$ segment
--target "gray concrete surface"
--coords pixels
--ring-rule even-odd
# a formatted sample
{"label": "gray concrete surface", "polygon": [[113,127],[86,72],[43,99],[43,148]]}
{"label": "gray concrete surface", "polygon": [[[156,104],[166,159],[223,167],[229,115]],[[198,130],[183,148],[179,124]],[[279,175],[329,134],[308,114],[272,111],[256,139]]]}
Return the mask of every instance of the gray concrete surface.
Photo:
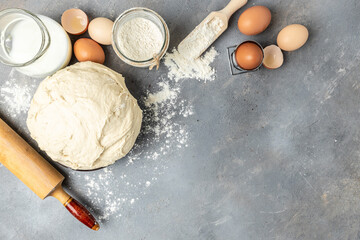
{"label": "gray concrete surface", "polygon": [[[189,135],[188,148],[172,149],[172,153],[154,161],[144,158],[127,165],[127,157],[109,168],[112,172],[108,184],[100,183],[100,189],[86,187],[88,177],[96,180],[99,174],[107,174],[103,170],[92,172],[76,172],[54,164],[66,177],[65,188],[92,210],[97,217],[104,215],[104,208],[113,196],[128,196],[137,200],[129,205],[129,200],[102,221],[99,233],[88,230],[71,217],[56,200],[50,198],[42,201],[3,167],[0,168],[0,239],[225,239],[360,239],[360,109],[359,61],[360,57],[360,6],[357,0],[338,1],[326,0],[308,1],[250,0],[246,7],[263,4],[271,9],[273,17],[270,27],[263,33],[254,37],[246,37],[237,30],[237,18],[243,10],[238,11],[230,20],[229,29],[213,44],[220,53],[214,63],[217,73],[217,80],[206,83],[190,80],[181,82],[181,98],[192,104],[194,112],[189,118],[176,117],[173,121],[187,129]],[[123,11],[134,6],[145,6],[157,11],[168,23],[171,33],[171,47],[176,46],[210,11],[222,8],[227,1],[213,0],[198,0],[176,1],[163,0],[105,1],[55,1],[15,0],[11,1],[1,1],[0,8],[19,7],[59,20],[63,11],[72,7],[79,7],[88,13],[90,17],[102,16],[114,19]],[[297,52],[285,53],[285,63],[281,69],[274,71],[263,69],[254,73],[231,77],[227,64],[226,47],[251,38],[265,45],[275,42],[277,33],[285,26],[292,23],[300,23],[308,26],[310,33],[309,42]],[[127,66],[118,59],[110,47],[106,47],[106,65],[123,74],[131,91],[139,100],[148,90],[155,91],[160,77],[166,76],[166,69],[163,65],[157,73]],[[30,138],[25,124],[26,112],[12,118],[7,105],[1,104],[0,115],[36,147]],[[0,66],[0,85],[7,81],[12,70],[8,67]],[[151,179],[151,184],[148,188],[128,187]],[[144,144],[142,148],[157,149],[160,142],[153,145]],[[162,173],[155,175],[149,171],[162,166]],[[145,143],[150,140],[142,135],[138,142]],[[33,92],[41,80],[32,80],[34,84]]]}

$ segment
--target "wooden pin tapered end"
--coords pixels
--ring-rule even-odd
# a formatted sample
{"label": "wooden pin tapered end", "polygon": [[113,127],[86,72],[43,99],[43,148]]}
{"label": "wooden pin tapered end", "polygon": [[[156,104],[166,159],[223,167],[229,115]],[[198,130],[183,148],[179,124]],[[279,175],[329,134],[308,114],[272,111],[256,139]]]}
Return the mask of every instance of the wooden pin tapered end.
{"label": "wooden pin tapered end", "polygon": [[94,226],[93,225],[92,230],[97,231],[100,229],[100,225],[96,222]]}

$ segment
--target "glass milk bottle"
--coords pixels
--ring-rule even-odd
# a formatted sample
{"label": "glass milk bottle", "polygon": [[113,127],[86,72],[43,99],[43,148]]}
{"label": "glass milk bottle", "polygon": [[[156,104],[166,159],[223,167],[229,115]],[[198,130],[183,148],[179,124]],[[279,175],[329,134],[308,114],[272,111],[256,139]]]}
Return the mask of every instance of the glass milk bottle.
{"label": "glass milk bottle", "polygon": [[31,77],[42,78],[51,75],[68,64],[71,58],[72,52],[72,47],[69,37],[60,24],[48,17],[41,15],[36,15],[22,9],[5,9],[0,12],[0,61],[5,64],[14,67],[20,72]]}

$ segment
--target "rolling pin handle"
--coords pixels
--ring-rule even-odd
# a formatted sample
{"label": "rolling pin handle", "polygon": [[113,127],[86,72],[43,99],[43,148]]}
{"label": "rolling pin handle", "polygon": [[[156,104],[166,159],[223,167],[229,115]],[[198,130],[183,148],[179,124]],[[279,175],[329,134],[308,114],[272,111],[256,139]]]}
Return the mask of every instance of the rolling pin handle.
{"label": "rolling pin handle", "polygon": [[76,218],[85,225],[92,229],[93,230],[98,231],[100,228],[99,224],[97,223],[95,219],[87,209],[76,200],[71,197],[70,197],[66,203],[64,205],[69,212]]}
{"label": "rolling pin handle", "polygon": [[96,231],[100,229],[100,227],[96,220],[86,208],[76,200],[66,193],[61,186],[61,182],[54,190],[50,195],[54,197],[60,201],[73,216],[85,225],[91,229]]}

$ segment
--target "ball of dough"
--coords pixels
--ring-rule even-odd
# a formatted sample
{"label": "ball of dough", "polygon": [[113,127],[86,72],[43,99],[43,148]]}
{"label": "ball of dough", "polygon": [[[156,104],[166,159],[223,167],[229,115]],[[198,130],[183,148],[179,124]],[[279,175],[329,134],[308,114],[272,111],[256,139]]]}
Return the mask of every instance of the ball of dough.
{"label": "ball of dough", "polygon": [[100,64],[89,62],[81,62],[61,70],[42,81],[33,98],[28,115],[27,122],[31,135],[37,142],[40,148],[46,152],[53,160],[74,169],[85,170],[95,169],[107,166],[126,155],[133,146],[140,131],[142,119],[142,112],[137,103],[136,99],[131,95],[126,86],[123,76]]}

